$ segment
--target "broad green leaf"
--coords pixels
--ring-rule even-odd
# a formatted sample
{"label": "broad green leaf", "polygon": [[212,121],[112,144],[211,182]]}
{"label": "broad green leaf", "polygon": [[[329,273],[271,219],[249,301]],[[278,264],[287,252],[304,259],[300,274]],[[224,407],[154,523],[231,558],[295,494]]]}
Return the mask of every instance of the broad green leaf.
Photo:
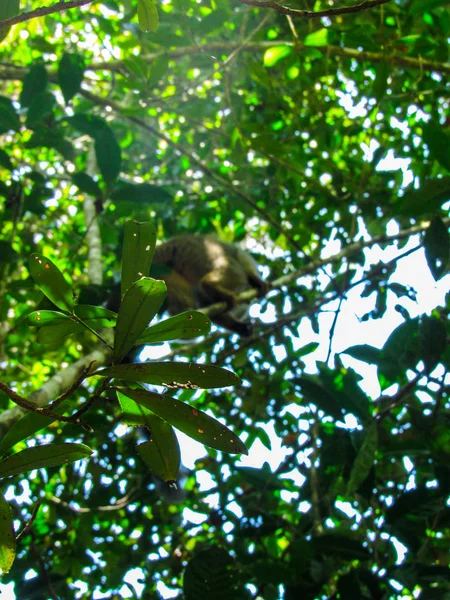
{"label": "broad green leaf", "polygon": [[102,196],[101,190],[97,182],[90,176],[84,172],[78,172],[73,174],[72,175],[72,180],[75,185],[80,189],[80,191],[88,194],[96,198]]}
{"label": "broad green leaf", "polygon": [[168,55],[164,53],[153,60],[150,66],[150,73],[148,77],[148,85],[151,87],[156,86],[161,79],[162,79],[169,69],[169,60]]}
{"label": "broad green leaf", "polygon": [[222,368],[210,365],[191,363],[159,362],[148,362],[146,363],[113,365],[95,373],[99,375],[130,381],[136,381],[173,388],[200,389],[211,389],[238,385],[241,381],[239,377],[230,371]]}
{"label": "broad green leaf", "polygon": [[303,395],[306,402],[311,402],[326,414],[331,416],[336,420],[341,420],[343,416],[342,410],[336,398],[331,394],[321,385],[312,380],[310,377],[300,377],[295,379],[296,383],[300,384]]}
{"label": "broad green leaf", "polygon": [[34,469],[53,467],[83,459],[88,457],[92,454],[92,450],[87,446],[83,444],[71,443],[60,443],[56,444],[49,444],[27,448],[0,461],[0,477],[5,477],[30,471]]}
{"label": "broad green leaf", "polygon": [[1,149],[0,150],[0,166],[1,166],[11,171],[15,168],[11,160],[9,155],[5,150]]}
{"label": "broad green leaf", "polygon": [[438,179],[433,179],[428,181],[424,181],[419,189],[409,188],[407,189],[398,209],[399,213],[404,216],[412,216],[417,217],[426,214],[432,214],[441,207],[441,205],[448,201],[450,194],[450,177],[446,176]]}
{"label": "broad green leaf", "polygon": [[26,123],[29,128],[33,128],[51,115],[56,102],[55,96],[51,92],[45,91],[34,96],[28,108]]}
{"label": "broad green leaf", "polygon": [[372,94],[378,103],[384,98],[387,90],[387,83],[391,70],[390,64],[386,61],[382,61],[374,66],[376,75],[375,80],[372,87]]}
{"label": "broad green leaf", "polygon": [[242,441],[229,429],[205,413],[187,404],[164,395],[157,394],[143,389],[132,389],[124,388],[119,391],[150,410],[162,419],[192,438],[208,446],[218,450],[233,454],[241,453],[248,454],[248,450]]}
{"label": "broad green leaf", "polygon": [[278,46],[275,46],[271,48],[267,49],[264,55],[264,65],[267,67],[271,67],[275,65],[282,59],[288,56],[292,53],[292,47],[287,45],[282,45]]}
{"label": "broad green leaf", "polygon": [[[57,420],[53,417],[49,417],[35,412],[28,412],[11,426],[0,441],[0,456],[4,455],[6,452],[16,444],[24,440],[43,429],[49,426]],[[65,400],[61,405],[55,408],[54,414],[61,415],[71,412],[76,403],[74,400]]]}
{"label": "broad green leaf", "polygon": [[161,479],[166,482],[172,482],[176,480],[180,466],[181,458],[178,440],[172,426],[167,423],[155,415],[149,415],[148,420],[149,424],[147,426],[150,430],[151,436],[151,440],[138,445],[137,450],[142,459],[149,468]]}
{"label": "broad green leaf", "polygon": [[[249,596],[242,591],[243,583],[233,560],[225,548],[211,545],[198,553],[187,563],[183,581],[184,600],[197,600],[201,598],[219,600],[242,600]],[[268,596],[265,591],[264,596],[267,600],[273,600],[275,596]]]}
{"label": "broad green leaf", "polygon": [[111,132],[110,127],[103,118],[87,113],[78,113],[66,120],[70,125],[81,132],[86,134],[95,139],[105,132]]}
{"label": "broad green leaf", "polygon": [[71,54],[64,52],[58,66],[58,82],[61,88],[66,104],[77,94],[81,87],[81,84],[83,80],[85,67],[83,57],[78,54]]}
{"label": "broad green leaf", "polygon": [[43,93],[46,89],[48,81],[48,74],[45,66],[42,61],[38,61],[31,66],[31,67],[24,77],[22,89],[20,96],[20,103],[22,107],[29,107],[35,97]]}
{"label": "broad green leaf", "polygon": [[411,16],[416,15],[421,15],[427,11],[430,11],[440,6],[444,7],[448,4],[448,0],[414,0],[409,6],[408,12]]}
{"label": "broad green leaf", "polygon": [[67,315],[63,313],[57,311],[45,310],[40,310],[38,311],[34,311],[27,316],[27,320],[29,325],[41,327],[51,324],[59,324],[63,322],[73,322],[71,318]]}
{"label": "broad green leaf", "polygon": [[0,494],[0,567],[2,574],[8,573],[14,561],[16,552],[16,540],[13,525],[13,518],[11,509],[1,493]]}
{"label": "broad green leaf", "polygon": [[117,315],[115,312],[100,306],[84,305],[78,305],[74,307],[74,312],[77,316],[88,324],[92,328],[107,328],[114,327],[116,323]]}
{"label": "broad green leaf", "polygon": [[441,166],[450,171],[450,136],[445,131],[443,127],[435,121],[431,120],[423,126],[423,140],[428,147],[431,155]]}
{"label": "broad green leaf", "polygon": [[210,319],[202,313],[195,311],[187,311],[162,321],[145,329],[136,342],[136,345],[141,344],[147,344],[178,339],[189,339],[198,337],[204,335],[209,332],[211,325]]}
{"label": "broad green leaf", "polygon": [[329,29],[327,28],[323,28],[316,31],[306,36],[303,42],[306,46],[313,46],[315,47],[328,45],[329,41],[328,42]]}
{"label": "broad green leaf", "polygon": [[166,287],[164,282],[145,277],[134,283],[127,291],[122,300],[117,318],[117,322],[115,331],[114,350],[114,361],[119,362],[128,352],[133,346],[148,324],[163,304],[166,294]]}
{"label": "broad green leaf", "polygon": [[25,143],[25,148],[37,148],[41,146],[49,148],[53,148],[59,152],[66,160],[73,160],[75,156],[75,151],[70,141],[65,138],[61,130],[54,129],[50,129],[42,123],[38,123],[34,128],[32,136]]}
{"label": "broad green leaf", "polygon": [[142,31],[147,32],[157,32],[159,25],[159,19],[158,12],[156,7],[151,0],[138,0],[138,17],[139,25]]}
{"label": "broad green leaf", "polygon": [[445,324],[441,319],[424,315],[421,319],[419,327],[419,334],[421,357],[425,365],[427,373],[430,373],[440,361],[443,356],[447,346],[447,332]]}
{"label": "broad green leaf", "polygon": [[450,235],[447,227],[439,217],[434,217],[423,238],[423,245],[428,266],[434,279],[437,281],[447,273],[449,265],[450,255]]}
{"label": "broad green leaf", "polygon": [[161,187],[150,184],[135,184],[127,182],[118,181],[115,185],[110,197],[115,202],[140,203],[150,205],[172,202],[173,198],[171,194],[166,191]]}
{"label": "broad green leaf", "polygon": [[20,9],[20,0],[1,0],[0,5],[0,21],[2,21],[14,17],[19,13]]}
{"label": "broad green leaf", "polygon": [[151,434],[151,441],[138,445],[137,449],[143,460],[154,473],[163,480],[167,482],[175,481],[180,465],[180,450],[178,441],[172,427],[167,423],[158,417],[151,411],[120,392],[117,392],[118,399],[122,410],[123,417],[127,424],[133,426],[145,426]]}
{"label": "broad green leaf", "polygon": [[11,243],[4,240],[0,240],[0,264],[16,263],[19,257],[13,248]]}
{"label": "broad green leaf", "polygon": [[4,96],[0,96],[0,134],[5,133],[9,131],[18,131],[20,128],[20,120],[10,99]]}
{"label": "broad green leaf", "polygon": [[95,150],[98,167],[105,181],[109,184],[116,180],[120,172],[121,166],[121,149],[113,132],[110,130],[97,134],[95,138]]}
{"label": "broad green leaf", "polygon": [[38,343],[45,345],[50,345],[52,346],[62,342],[69,336],[82,333],[87,330],[82,325],[71,320],[65,322],[52,323],[40,328],[36,337]]}
{"label": "broad green leaf", "polygon": [[156,228],[149,222],[139,222],[131,220],[126,222],[124,229],[124,236],[122,258],[121,292],[123,296],[132,285],[134,283],[143,277],[148,277],[155,247],[156,241]]}
{"label": "broad green leaf", "polygon": [[30,268],[30,272],[35,282],[44,294],[60,309],[72,312],[74,303],[74,299],[71,287],[59,269],[51,260],[40,254],[35,253],[30,256],[29,262]]}
{"label": "broad green leaf", "polygon": [[376,421],[373,421],[369,427],[367,433],[356,458],[353,464],[349,480],[347,485],[346,494],[351,495],[356,491],[368,475],[375,461],[378,444],[378,425]]}

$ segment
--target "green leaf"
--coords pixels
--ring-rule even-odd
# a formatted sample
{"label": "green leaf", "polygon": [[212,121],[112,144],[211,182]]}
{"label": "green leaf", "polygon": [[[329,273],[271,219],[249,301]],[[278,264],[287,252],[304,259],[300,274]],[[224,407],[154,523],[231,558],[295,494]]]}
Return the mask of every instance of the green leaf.
{"label": "green leaf", "polygon": [[81,88],[81,84],[83,80],[85,67],[83,57],[78,54],[71,54],[64,52],[58,66],[58,82],[61,88],[66,104],[76,95]]}
{"label": "green leaf", "polygon": [[1,149],[0,150],[0,166],[1,166],[11,171],[15,168],[11,160],[9,155],[5,150]]}
{"label": "green leaf", "polygon": [[37,310],[39,311],[34,311],[27,316],[27,320],[29,325],[40,327],[45,326],[49,324],[54,324],[64,322],[73,322],[69,316],[63,313],[57,311],[45,310]]}
{"label": "green leaf", "polygon": [[139,222],[132,220],[126,222],[124,229],[124,235],[122,259],[121,292],[123,296],[129,288],[137,281],[143,277],[148,277],[156,243],[156,228],[149,222]]}
{"label": "green leaf", "polygon": [[156,86],[163,77],[169,70],[169,60],[168,55],[165,53],[155,58],[151,65],[147,83],[151,87]]}
{"label": "green leaf", "polygon": [[131,381],[136,381],[173,388],[200,389],[208,389],[226,387],[241,384],[240,378],[232,372],[222,368],[210,365],[191,363],[159,362],[148,362],[146,363],[114,365],[96,372],[98,375]]}
{"label": "green leaf", "polygon": [[382,61],[374,66],[375,72],[376,77],[372,87],[372,94],[378,103],[383,99],[386,93],[387,89],[387,83],[391,70],[390,65],[387,61]]}
{"label": "green leaf", "polygon": [[45,91],[34,96],[28,109],[26,123],[28,128],[32,128],[34,127],[52,114],[53,108],[56,103],[55,97],[51,92]]}
{"label": "green leaf", "polygon": [[329,41],[328,42],[329,28],[323,28],[308,35],[307,35],[303,42],[307,46],[312,46],[316,47],[328,45]]}
{"label": "green leaf", "polygon": [[46,89],[48,82],[48,74],[44,64],[42,61],[38,61],[33,64],[26,74],[23,81],[22,90],[20,96],[20,103],[22,107],[29,107],[35,97],[43,93]]}
{"label": "green leaf", "polygon": [[179,470],[181,458],[179,444],[173,428],[158,417],[153,415],[149,419],[152,439],[137,446],[137,450],[143,461],[159,478],[168,483],[176,480]]}
{"label": "green leaf", "polygon": [[408,11],[411,16],[418,15],[422,15],[426,12],[433,10],[433,9],[441,6],[443,7],[448,4],[448,0],[415,0],[410,6]]}
{"label": "green leaf", "polygon": [[450,171],[450,136],[447,135],[441,125],[435,121],[431,120],[423,126],[423,140],[429,148],[430,154],[439,164],[449,171]]}
{"label": "green leaf", "polygon": [[114,327],[116,323],[117,315],[115,312],[100,306],[84,305],[76,305],[73,312],[81,319],[87,323],[92,328],[107,328]]}
{"label": "green leaf", "polygon": [[369,428],[356,458],[353,464],[349,480],[347,486],[346,494],[349,495],[353,494],[367,477],[375,461],[378,444],[378,426],[376,421],[373,421]]}
{"label": "green leaf", "polygon": [[58,268],[51,260],[40,254],[35,253],[30,256],[29,262],[30,272],[35,282],[41,290],[59,309],[73,312],[74,299],[71,287],[64,277],[62,273]]}
{"label": "green leaf", "polygon": [[242,441],[229,429],[205,413],[187,404],[164,395],[157,394],[143,389],[135,389],[121,388],[121,392],[143,406],[193,439],[217,450],[233,454],[241,453],[248,454],[248,450]]}
{"label": "green leaf", "polygon": [[328,415],[332,416],[336,420],[341,420],[343,416],[342,411],[337,399],[325,389],[322,385],[317,383],[308,377],[300,377],[295,379],[296,383],[300,384],[304,397],[306,402],[311,402],[316,405],[319,409],[324,411]]}
{"label": "green leaf", "polygon": [[[49,417],[39,413],[33,412],[28,412],[11,426],[0,441],[0,457],[15,445],[54,423],[57,420],[53,417]],[[76,404],[76,400],[65,400],[62,404],[55,408],[53,412],[58,415],[63,415],[70,412]]]}
{"label": "green leaf", "polygon": [[204,335],[210,331],[211,323],[210,319],[205,315],[197,311],[186,311],[175,316],[164,320],[156,324],[145,329],[136,342],[136,345],[141,344],[147,344],[178,339],[189,339],[198,337]]}
{"label": "green leaf", "polygon": [[421,319],[419,327],[419,334],[421,357],[425,365],[427,373],[430,373],[440,361],[444,354],[447,346],[447,334],[446,327],[442,320],[437,318],[424,315]]}
{"label": "green leaf", "polygon": [[112,131],[106,131],[97,135],[95,139],[95,150],[98,167],[103,177],[107,183],[111,183],[116,180],[120,172],[121,166],[121,149],[115,136]]}
{"label": "green leaf", "polygon": [[5,477],[30,471],[34,469],[53,467],[86,458],[92,454],[92,450],[87,446],[83,444],[71,443],[61,443],[57,444],[49,444],[27,448],[5,459],[0,462],[0,477]]}
{"label": "green leaf", "polygon": [[159,25],[159,19],[158,12],[156,7],[151,0],[138,0],[138,17],[139,25],[142,31],[147,32],[157,32]]}
{"label": "green leaf", "polygon": [[81,132],[86,134],[95,139],[104,133],[108,131],[112,133],[110,128],[104,119],[95,115],[84,113],[78,113],[66,120],[73,127]]}
{"label": "green leaf", "polygon": [[115,185],[110,197],[115,202],[121,202],[145,204],[151,205],[168,203],[173,201],[173,196],[162,188],[161,187],[149,184],[134,184],[127,182],[118,181]]}
{"label": "green leaf", "polygon": [[264,58],[264,65],[267,67],[271,67],[277,64],[279,61],[288,56],[292,53],[292,47],[287,45],[282,45],[276,46],[270,48],[265,51]]}
{"label": "green leaf", "polygon": [[131,286],[127,291],[122,300],[118,314],[115,332],[114,349],[114,362],[119,362],[128,352],[133,346],[148,324],[161,307],[165,299],[166,293],[166,287],[163,281],[159,281],[149,278],[142,278]]}
{"label": "green leaf", "polygon": [[449,264],[450,254],[450,238],[447,226],[444,223],[439,217],[434,217],[423,238],[423,245],[428,266],[434,279],[437,281],[447,273]]}
{"label": "green leaf", "polygon": [[20,128],[20,120],[15,110],[12,101],[8,98],[0,95],[0,134],[5,133],[9,131],[18,131]]}
{"label": "green leaf", "polygon": [[86,331],[82,325],[69,319],[67,322],[61,322],[47,325],[39,329],[36,337],[37,341],[41,344],[54,346],[64,341],[68,337],[74,334],[79,334]]}
{"label": "green leaf", "polygon": [[20,0],[1,0],[0,5],[0,21],[2,21],[14,17],[19,14],[20,8]]}
{"label": "green leaf", "polygon": [[25,148],[32,148],[41,147],[53,148],[59,152],[66,160],[73,160],[75,156],[75,151],[70,141],[65,138],[61,130],[47,127],[44,123],[40,123],[35,126],[31,138],[25,142]]}
{"label": "green leaf", "polygon": [[399,214],[406,216],[412,216],[417,217],[426,214],[433,213],[441,207],[441,205],[448,201],[450,194],[450,178],[449,176],[423,182],[419,189],[407,189],[399,207]]}
{"label": "green leaf", "polygon": [[72,174],[72,180],[75,185],[83,192],[97,198],[102,196],[101,190],[98,184],[91,176],[84,172],[80,172]]}
{"label": "green leaf", "polygon": [[155,415],[149,410],[123,394],[121,392],[117,392],[118,399],[122,410],[123,417],[127,424],[133,426],[146,426],[151,435],[151,441],[138,445],[137,449],[142,459],[153,472],[164,481],[168,482],[175,481],[180,467],[180,450],[177,438],[172,427],[167,423]]}
{"label": "green leaf", "polygon": [[[184,596],[185,600],[198,600],[199,598],[219,600],[224,600],[233,599],[238,600],[249,596],[241,595],[236,588],[237,582],[241,581],[237,569],[234,565],[233,560],[225,549],[215,546],[211,546],[206,549],[198,553],[194,558],[189,561],[184,574],[183,587]],[[270,600],[265,592],[264,597],[268,600]]]}
{"label": "green leaf", "polygon": [[9,505],[0,493],[0,568],[3,575],[9,572],[14,561],[16,552],[16,541],[13,524],[13,517],[11,509]]}

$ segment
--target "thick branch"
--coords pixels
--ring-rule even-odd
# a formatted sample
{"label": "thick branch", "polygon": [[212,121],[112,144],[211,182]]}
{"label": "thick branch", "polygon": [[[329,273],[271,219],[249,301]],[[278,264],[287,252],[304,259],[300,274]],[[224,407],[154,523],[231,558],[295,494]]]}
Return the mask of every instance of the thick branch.
{"label": "thick branch", "polygon": [[292,8],[282,5],[277,2],[270,0],[237,0],[243,4],[260,8],[271,8],[280,13],[289,16],[299,18],[309,19],[327,17],[331,18],[339,15],[348,14],[352,14],[360,12],[388,3],[391,0],[368,0],[357,5],[345,7],[324,9],[320,11],[311,11]]}
{"label": "thick branch", "polygon": [[16,24],[28,21],[35,18],[62,11],[68,9],[78,7],[93,2],[93,0],[68,0],[59,2],[51,6],[45,7],[40,7],[32,11],[23,13],[0,22],[0,31]]}

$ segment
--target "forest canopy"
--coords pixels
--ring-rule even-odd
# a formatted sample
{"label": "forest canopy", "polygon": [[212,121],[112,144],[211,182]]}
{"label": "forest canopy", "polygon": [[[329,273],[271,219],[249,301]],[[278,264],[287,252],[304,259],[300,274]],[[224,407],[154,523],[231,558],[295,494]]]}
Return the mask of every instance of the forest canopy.
{"label": "forest canopy", "polygon": [[[450,140],[449,61],[450,14],[445,0],[302,0],[288,4],[267,0],[66,0],[2,0],[0,10],[0,565],[4,597],[26,600],[144,598],[280,600],[450,598],[449,275]],[[210,282],[208,302],[197,300],[207,287],[195,288],[196,306],[174,311],[168,274],[157,270],[158,247],[169,239],[219,239],[249,277],[263,282],[241,292],[230,279]],[[251,302],[249,321],[232,331],[223,327],[223,317]],[[197,254],[181,251],[185,272],[199,268]]]}

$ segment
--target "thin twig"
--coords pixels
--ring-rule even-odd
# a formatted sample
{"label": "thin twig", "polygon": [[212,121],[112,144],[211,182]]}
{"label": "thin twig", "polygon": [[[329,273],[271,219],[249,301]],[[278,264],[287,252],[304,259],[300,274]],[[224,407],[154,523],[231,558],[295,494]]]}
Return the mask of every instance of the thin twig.
{"label": "thin twig", "polygon": [[25,525],[21,532],[16,536],[16,543],[18,543],[23,536],[30,531],[31,528],[37,516],[40,507],[42,502],[42,500],[38,500],[35,507],[29,520]]}
{"label": "thin twig", "polygon": [[32,11],[23,13],[0,22],[0,31],[13,25],[31,20],[31,19],[62,11],[68,9],[77,7],[88,4],[93,2],[93,0],[68,0],[59,2],[51,6],[45,7],[40,7]]}
{"label": "thin twig", "polygon": [[364,11],[387,3],[391,0],[368,0],[357,5],[345,7],[325,9],[321,11],[311,11],[292,8],[282,5],[272,0],[238,0],[239,3],[260,8],[271,8],[280,13],[286,15],[293,17],[308,19],[328,17],[330,18],[345,14],[352,14]]}

